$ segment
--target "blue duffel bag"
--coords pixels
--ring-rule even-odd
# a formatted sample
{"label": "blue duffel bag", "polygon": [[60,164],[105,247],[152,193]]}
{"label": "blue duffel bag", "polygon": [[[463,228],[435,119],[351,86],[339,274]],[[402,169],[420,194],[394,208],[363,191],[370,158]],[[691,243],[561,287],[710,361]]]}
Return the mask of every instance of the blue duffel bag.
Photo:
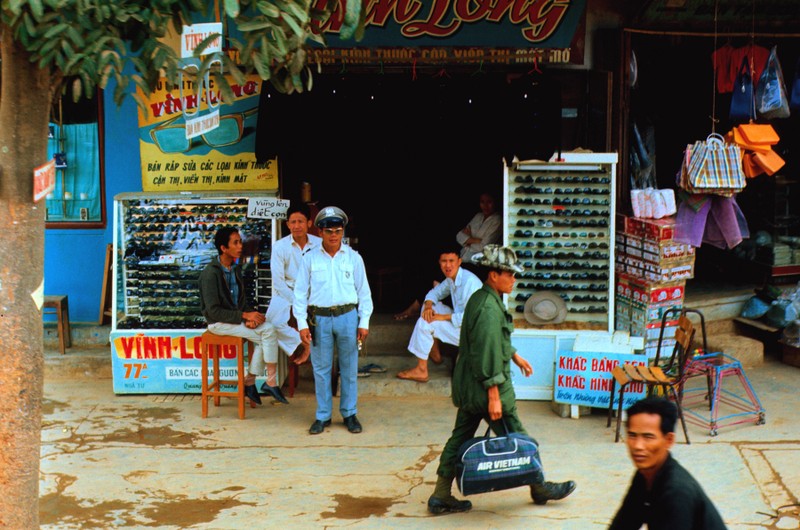
{"label": "blue duffel bag", "polygon": [[505,435],[491,437],[489,427],[484,436],[473,438],[462,444],[459,449],[456,467],[456,482],[462,496],[514,488],[543,482],[543,472],[536,441],[529,436],[518,433],[509,433],[504,421]]}

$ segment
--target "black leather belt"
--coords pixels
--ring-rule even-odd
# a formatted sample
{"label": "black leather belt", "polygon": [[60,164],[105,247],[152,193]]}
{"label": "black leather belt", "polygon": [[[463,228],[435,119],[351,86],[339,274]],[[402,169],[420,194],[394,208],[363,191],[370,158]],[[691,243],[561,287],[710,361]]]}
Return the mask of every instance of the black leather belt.
{"label": "black leather belt", "polygon": [[343,315],[357,308],[357,304],[343,304],[345,305],[340,305],[328,307],[309,306],[309,311],[313,316],[334,317]]}

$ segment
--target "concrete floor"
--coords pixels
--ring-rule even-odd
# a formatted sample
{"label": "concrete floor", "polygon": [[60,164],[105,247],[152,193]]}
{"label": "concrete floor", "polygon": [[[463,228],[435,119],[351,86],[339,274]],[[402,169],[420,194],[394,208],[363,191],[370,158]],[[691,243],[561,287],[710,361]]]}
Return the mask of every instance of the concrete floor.
{"label": "concrete floor", "polygon": [[[433,489],[438,458],[452,426],[456,411],[447,396],[417,394],[363,395],[357,413],[364,426],[363,434],[349,434],[335,411],[332,426],[316,437],[306,433],[314,417],[315,402],[310,383],[304,380],[289,406],[266,404],[248,411],[245,421],[237,420],[235,403],[229,399],[201,420],[199,395],[114,395],[110,377],[89,369],[81,371],[54,368],[48,354],[41,453],[40,520],[43,529],[101,528],[214,529],[268,528],[499,528],[604,529],[619,505],[634,471],[623,443],[615,443],[603,410],[574,420],[557,416],[548,402],[519,401],[520,414],[529,431],[539,441],[548,480],[577,480],[578,491],[563,501],[535,507],[526,488],[474,495],[472,512],[434,517],[426,512],[426,502]],[[800,368],[786,366],[770,355],[762,366],[747,372],[767,412],[765,425],[744,424],[721,429],[715,438],[699,426],[689,425],[692,445],[686,445],[681,434],[673,453],[699,480],[731,529],[800,528],[800,423],[796,414],[800,407]],[[385,384],[418,385],[387,377]],[[78,358],[82,353],[74,351],[65,355]]]}

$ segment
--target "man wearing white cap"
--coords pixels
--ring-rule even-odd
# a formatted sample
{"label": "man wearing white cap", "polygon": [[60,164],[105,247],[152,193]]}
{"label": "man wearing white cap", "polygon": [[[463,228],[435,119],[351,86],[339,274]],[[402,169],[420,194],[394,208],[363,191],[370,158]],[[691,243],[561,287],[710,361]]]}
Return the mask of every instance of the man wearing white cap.
{"label": "man wearing white cap", "polygon": [[[428,511],[434,514],[469,511],[472,506],[471,501],[459,500],[451,494],[452,483],[456,475],[456,464],[459,448],[474,435],[481,421],[486,421],[494,433],[505,433],[507,425],[508,431],[527,434],[517,414],[515,392],[511,381],[510,360],[514,362],[527,378],[533,371],[529,363],[517,353],[510,340],[513,329],[513,319],[506,309],[501,295],[511,293],[515,282],[514,272],[522,272],[512,248],[489,244],[471,259],[474,263],[487,269],[486,279],[482,287],[472,295],[467,304],[462,321],[459,352],[452,381],[452,400],[458,409],[453,431],[441,454],[435,489],[428,501]],[[576,488],[573,480],[561,483],[545,482],[543,472],[538,482],[530,486],[531,496],[535,504],[539,505],[568,496]]]}
{"label": "man wearing white cap", "polygon": [[319,211],[314,224],[321,229],[322,244],[304,255],[295,281],[293,310],[302,342],[310,345],[317,403],[316,418],[309,430],[310,434],[320,434],[331,424],[332,408],[332,377],[334,349],[338,352],[338,359],[341,382],[340,411],[348,431],[352,433],[362,433],[362,427],[356,415],[357,407],[358,342],[365,341],[369,333],[369,320],[373,310],[370,287],[367,280],[363,258],[349,246],[343,244],[344,228],[348,221],[347,215],[338,207],[328,206]]}

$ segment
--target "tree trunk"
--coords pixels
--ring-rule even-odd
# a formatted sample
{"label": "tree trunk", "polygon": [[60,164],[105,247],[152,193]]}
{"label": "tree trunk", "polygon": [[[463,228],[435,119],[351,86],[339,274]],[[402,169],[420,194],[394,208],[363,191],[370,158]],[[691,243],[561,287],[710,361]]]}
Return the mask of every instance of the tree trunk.
{"label": "tree trunk", "polygon": [[45,205],[33,203],[33,168],[47,161],[47,127],[53,92],[51,86],[54,80],[48,70],[40,70],[30,59],[29,54],[13,40],[12,30],[0,27],[2,34],[2,86],[0,90],[0,353],[0,527],[23,529],[38,528],[39,471],[44,358],[42,314]]}

